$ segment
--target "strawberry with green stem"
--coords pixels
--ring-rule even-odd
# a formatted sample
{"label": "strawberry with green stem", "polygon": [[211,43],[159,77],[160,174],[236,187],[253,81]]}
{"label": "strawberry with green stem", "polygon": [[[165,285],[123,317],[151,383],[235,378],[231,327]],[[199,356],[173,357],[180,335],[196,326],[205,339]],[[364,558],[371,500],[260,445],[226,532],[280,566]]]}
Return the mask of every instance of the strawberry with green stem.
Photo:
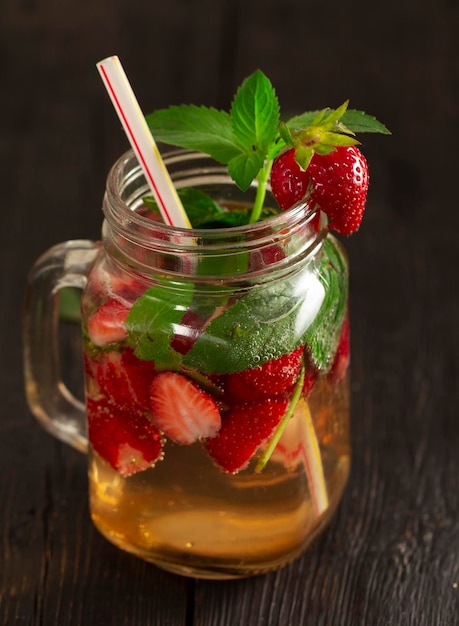
{"label": "strawberry with green stem", "polygon": [[[269,182],[276,184],[270,172],[280,154],[293,148],[296,166],[300,172],[305,172],[313,160],[343,151],[358,144],[355,133],[372,132],[388,134],[387,128],[373,117],[363,112],[349,109],[347,101],[336,110],[328,109],[303,113],[290,119],[286,122],[281,122],[279,102],[269,79],[258,69],[242,83],[235,96],[229,112],[209,107],[190,105],[173,106],[153,112],[146,118],[153,135],[158,141],[207,154],[220,163],[226,164],[231,177],[241,190],[247,190],[252,183],[256,182],[256,195],[248,221],[252,223],[262,220],[266,192]],[[313,185],[335,186],[338,175],[333,179],[319,178],[318,174],[311,181]],[[335,211],[331,219],[336,224],[338,219]]]}
{"label": "strawberry with green stem", "polygon": [[296,151],[292,148],[282,153],[273,164],[271,176],[271,186],[273,194],[282,209],[287,209],[307,196],[312,206],[318,206],[329,217],[329,228],[343,235],[350,235],[358,229],[363,218],[369,181],[368,168],[365,158],[356,146],[340,146],[330,153],[324,154],[314,153],[306,169],[302,169],[297,160]]}

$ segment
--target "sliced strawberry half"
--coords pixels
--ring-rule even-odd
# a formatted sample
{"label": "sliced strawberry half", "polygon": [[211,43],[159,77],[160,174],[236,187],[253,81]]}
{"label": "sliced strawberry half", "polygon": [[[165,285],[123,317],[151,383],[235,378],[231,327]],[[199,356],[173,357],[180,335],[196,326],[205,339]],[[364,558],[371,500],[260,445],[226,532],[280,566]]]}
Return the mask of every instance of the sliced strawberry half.
{"label": "sliced strawberry half", "polygon": [[162,432],[173,441],[180,444],[190,444],[200,439],[214,436],[221,427],[221,415],[217,404],[211,396],[205,392],[196,384],[185,376],[175,372],[162,372],[153,379],[150,390],[150,404],[153,421]]}
{"label": "sliced strawberry half", "polygon": [[126,303],[112,298],[103,303],[89,318],[88,323],[88,334],[91,341],[97,346],[101,347],[109,344],[123,341],[127,336],[127,332],[125,322],[131,308]]}
{"label": "sliced strawberry half", "polygon": [[116,405],[105,397],[98,400],[88,397],[87,402],[88,436],[91,445],[97,454],[107,461],[112,467],[122,475],[127,477],[151,467],[162,458],[163,442],[159,430],[155,427],[144,413],[135,407],[124,407]]}
{"label": "sliced strawberry half", "polygon": [[289,400],[285,397],[279,397],[252,404],[246,404],[231,408],[223,415],[221,428],[215,437],[206,440],[205,446],[211,458],[227,473],[235,473],[246,467],[249,461],[258,449],[273,433],[287,410]]}
{"label": "sliced strawberry half", "polygon": [[236,405],[242,402],[254,402],[279,395],[291,388],[298,378],[301,369],[304,346],[300,346],[290,353],[269,361],[260,366],[228,375],[225,380],[225,398],[229,404]]}

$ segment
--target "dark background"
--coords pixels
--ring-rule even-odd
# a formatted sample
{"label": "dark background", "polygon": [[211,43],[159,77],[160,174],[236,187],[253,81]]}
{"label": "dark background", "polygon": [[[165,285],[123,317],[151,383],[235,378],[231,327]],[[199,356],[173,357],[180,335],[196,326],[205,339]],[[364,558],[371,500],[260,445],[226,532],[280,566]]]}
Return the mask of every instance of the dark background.
{"label": "dark background", "polygon": [[[457,229],[458,223],[457,179],[459,127],[459,10],[457,0],[330,1],[268,0],[84,0],[0,0],[0,125],[1,236],[0,331],[1,335],[0,508],[0,625],[117,625],[170,624],[211,626],[250,624],[455,626],[459,621],[459,490]],[[306,555],[284,570],[252,580],[220,583],[196,582],[169,575],[114,549],[92,529],[87,515],[85,457],[56,442],[36,425],[24,401],[20,328],[21,305],[27,270],[39,254],[50,246],[66,239],[99,238],[105,177],[111,164],[128,145],[96,70],[96,61],[118,53],[145,113],[164,106],[186,102],[228,108],[236,86],[257,67],[271,77],[285,114],[340,104],[349,97],[352,106],[375,115],[391,129],[392,136],[363,136],[363,149],[370,163],[371,181],[366,218],[359,232],[345,242],[351,259],[353,469],[348,488],[333,524]]]}

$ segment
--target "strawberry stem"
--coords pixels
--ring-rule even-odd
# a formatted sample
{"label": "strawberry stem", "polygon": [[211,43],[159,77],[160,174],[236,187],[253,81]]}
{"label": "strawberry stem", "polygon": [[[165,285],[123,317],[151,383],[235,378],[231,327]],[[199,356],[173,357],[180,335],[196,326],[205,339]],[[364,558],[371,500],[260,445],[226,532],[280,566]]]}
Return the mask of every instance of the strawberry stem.
{"label": "strawberry stem", "polygon": [[262,472],[275,449],[290,419],[301,396],[304,383],[305,373],[305,367],[303,362],[301,370],[290,401],[286,411],[273,436],[270,441],[268,446],[256,465],[255,472],[259,473]]}
{"label": "strawberry stem", "polygon": [[255,198],[250,217],[249,222],[251,224],[259,221],[263,207],[266,193],[267,184],[270,176],[271,168],[273,163],[273,159],[267,159],[264,166],[257,175],[257,180],[258,184]]}
{"label": "strawberry stem", "polygon": [[312,418],[307,401],[302,395],[305,376],[305,366],[303,362],[300,374],[294,389],[289,405],[268,446],[258,461],[255,470],[259,474],[265,467],[280,440],[291,417],[297,406],[301,406],[305,420],[306,434],[302,447],[304,452],[304,461],[314,512],[319,516],[328,508],[329,502],[323,468],[320,449]]}
{"label": "strawberry stem", "polygon": [[180,366],[176,368],[172,368],[167,371],[176,371],[186,376],[192,380],[196,383],[202,388],[214,395],[219,396],[223,396],[223,391],[218,387],[208,378],[196,370],[194,369],[190,369]]}

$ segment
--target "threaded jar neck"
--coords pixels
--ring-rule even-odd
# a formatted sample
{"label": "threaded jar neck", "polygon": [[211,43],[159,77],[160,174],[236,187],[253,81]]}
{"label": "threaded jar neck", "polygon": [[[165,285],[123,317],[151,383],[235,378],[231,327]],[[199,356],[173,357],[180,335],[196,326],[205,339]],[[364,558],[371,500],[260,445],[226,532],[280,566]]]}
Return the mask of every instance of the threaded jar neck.
{"label": "threaded jar neck", "polygon": [[[289,210],[257,223],[238,227],[188,229],[176,228],[146,217],[138,212],[144,205],[143,198],[151,193],[141,168],[133,152],[129,151],[116,162],[109,173],[103,205],[105,219],[103,227],[103,242],[108,253],[118,262],[145,276],[160,273],[170,278],[182,279],[191,276],[203,282],[214,282],[220,280],[261,280],[269,272],[281,273],[290,271],[293,266],[317,255],[327,234],[326,219],[305,201],[297,204]],[[203,154],[182,150],[166,153],[164,161],[176,188],[198,188],[212,197],[214,201],[230,206],[253,203],[256,191],[256,182],[245,193],[238,189],[227,173],[226,168]],[[276,206],[275,201],[268,190],[266,203]]]}

